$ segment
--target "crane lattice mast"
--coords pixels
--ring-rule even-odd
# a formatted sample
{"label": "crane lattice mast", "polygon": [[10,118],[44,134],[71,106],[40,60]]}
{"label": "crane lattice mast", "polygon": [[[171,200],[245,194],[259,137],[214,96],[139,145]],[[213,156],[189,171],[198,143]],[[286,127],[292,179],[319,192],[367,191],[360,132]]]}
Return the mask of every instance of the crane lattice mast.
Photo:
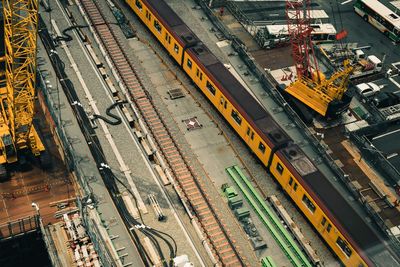
{"label": "crane lattice mast", "polygon": [[308,77],[314,72],[318,73],[318,66],[315,58],[312,40],[311,37],[311,33],[313,29],[311,26],[311,0],[286,0],[286,12],[288,28],[288,31],[292,48],[292,54],[295,64],[298,80],[305,76]]}
{"label": "crane lattice mast", "polygon": [[[36,84],[36,71],[37,65],[36,60],[38,21],[38,0],[3,0],[4,27],[6,88],[1,90],[0,94],[1,96],[2,117],[0,121],[0,130],[1,146],[2,155],[8,163],[17,161],[17,150],[30,149],[33,154],[37,156],[45,149],[33,125]],[[2,165],[4,160],[0,160]]]}

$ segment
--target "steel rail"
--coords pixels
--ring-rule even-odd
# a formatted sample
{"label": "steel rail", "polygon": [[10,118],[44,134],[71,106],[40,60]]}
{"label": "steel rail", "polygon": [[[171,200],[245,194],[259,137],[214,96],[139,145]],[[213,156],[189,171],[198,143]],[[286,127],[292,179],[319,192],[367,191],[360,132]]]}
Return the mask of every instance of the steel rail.
{"label": "steel rail", "polygon": [[145,122],[146,123],[177,182],[180,190],[184,197],[183,201],[187,202],[191,209],[191,215],[195,217],[200,225],[208,243],[211,246],[214,257],[221,266],[245,266],[245,260],[239,253],[237,248],[234,244],[220,219],[220,217],[208,197],[203,184],[199,182],[197,176],[180,149],[166,125],[161,115],[144,86],[134,66],[126,54],[120,42],[109,25],[96,1],[88,0],[79,0],[97,35],[113,64],[117,72],[119,77],[129,92],[131,99],[138,109]]}

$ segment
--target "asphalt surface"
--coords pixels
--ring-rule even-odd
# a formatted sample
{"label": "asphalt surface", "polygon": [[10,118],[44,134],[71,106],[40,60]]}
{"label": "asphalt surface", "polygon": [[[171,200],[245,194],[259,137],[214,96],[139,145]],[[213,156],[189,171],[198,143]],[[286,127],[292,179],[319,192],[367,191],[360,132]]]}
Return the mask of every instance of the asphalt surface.
{"label": "asphalt surface", "polygon": [[384,157],[396,168],[399,173],[400,171],[400,142],[397,141],[400,139],[400,127],[398,126],[395,128],[391,129],[391,130],[376,136],[372,138],[372,142],[377,149],[377,150],[381,152]]}

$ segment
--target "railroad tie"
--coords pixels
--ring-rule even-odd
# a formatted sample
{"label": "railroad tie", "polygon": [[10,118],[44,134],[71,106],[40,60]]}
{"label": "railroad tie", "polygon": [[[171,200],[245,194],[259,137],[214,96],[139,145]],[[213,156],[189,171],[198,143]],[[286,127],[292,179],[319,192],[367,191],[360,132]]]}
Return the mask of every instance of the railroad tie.
{"label": "railroad tie", "polygon": [[189,186],[186,186],[180,183],[182,182],[180,180],[179,182],[182,186],[182,187],[189,192],[195,190],[193,191],[197,191],[200,192],[198,186],[193,182],[194,183],[187,185]]}
{"label": "railroad tie", "polygon": [[209,208],[208,205],[204,204],[200,206],[195,205],[193,206],[197,206],[194,208],[198,211],[201,211],[205,209],[208,209]]}
{"label": "railroad tie", "polygon": [[193,177],[189,174],[186,172],[184,173],[179,175],[179,180],[183,182],[186,181],[190,181],[188,180],[193,181],[194,181]]}
{"label": "railroad tie", "polygon": [[213,237],[217,237],[218,236],[223,235],[223,232],[219,231],[221,232],[217,232],[210,234],[209,234],[207,230],[207,234],[212,240]]}
{"label": "railroad tie", "polygon": [[218,223],[214,220],[210,220],[210,221],[203,224],[205,227],[209,227],[209,226],[217,224]]}
{"label": "railroad tie", "polygon": [[236,264],[239,264],[239,261],[236,259],[231,260],[233,261],[226,262],[224,263],[226,267],[227,266],[239,266]]}
{"label": "railroad tie", "polygon": [[[195,201],[199,199],[205,199],[200,195],[197,197],[192,198],[192,201]],[[201,201],[204,202],[204,201],[205,200]]]}
{"label": "railroad tie", "polygon": [[217,225],[213,227],[210,227],[206,230],[211,233],[212,232],[221,228],[219,227],[221,226]]}
{"label": "railroad tie", "polygon": [[189,179],[185,181],[180,180],[180,184],[185,187],[192,185],[194,185],[194,182],[191,178],[189,181]]}
{"label": "railroad tie", "polygon": [[203,221],[207,221],[211,219],[209,218],[214,218],[215,220],[215,218],[212,213],[208,214],[202,216],[204,217],[201,217],[202,222]]}
{"label": "railroad tie", "polygon": [[174,169],[177,168],[182,167],[186,168],[187,171],[186,164],[184,163],[178,163],[180,164],[175,164]]}
{"label": "railroad tie", "polygon": [[204,205],[202,204],[207,205],[205,201],[203,200],[197,201],[192,199],[191,201],[192,205],[197,206],[202,205]]}

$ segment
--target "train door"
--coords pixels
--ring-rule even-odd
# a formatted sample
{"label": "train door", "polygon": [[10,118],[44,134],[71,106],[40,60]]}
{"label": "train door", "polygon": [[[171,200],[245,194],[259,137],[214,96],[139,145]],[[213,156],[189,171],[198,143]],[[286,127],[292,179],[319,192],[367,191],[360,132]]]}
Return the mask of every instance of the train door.
{"label": "train door", "polygon": [[228,104],[226,99],[225,99],[221,94],[219,103],[218,108],[220,112],[220,113],[224,115],[227,108],[227,106]]}
{"label": "train door", "polygon": [[165,36],[163,41],[164,45],[164,47],[166,47],[169,53],[170,49],[171,40],[171,36],[167,31],[166,29],[165,34]]}
{"label": "train door", "polygon": [[253,139],[254,141],[254,131],[249,127],[251,126],[247,126],[246,132],[246,136],[245,139],[246,143],[250,144],[252,141]]}

